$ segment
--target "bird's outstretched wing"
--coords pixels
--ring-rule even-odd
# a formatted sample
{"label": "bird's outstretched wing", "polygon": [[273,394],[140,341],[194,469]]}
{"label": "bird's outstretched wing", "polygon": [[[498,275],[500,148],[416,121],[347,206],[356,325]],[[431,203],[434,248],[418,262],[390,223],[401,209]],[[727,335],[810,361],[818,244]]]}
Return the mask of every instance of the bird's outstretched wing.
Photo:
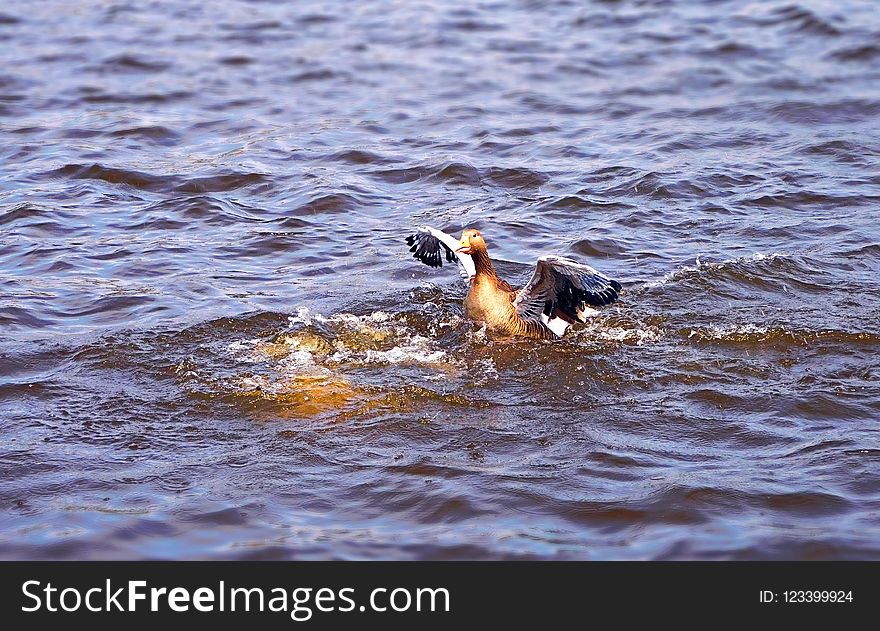
{"label": "bird's outstretched wing", "polygon": [[[542,321],[558,335],[562,335],[547,323],[558,318],[569,324],[578,320],[582,322],[586,320],[586,306],[603,306],[613,303],[617,298],[622,288],[621,284],[591,267],[566,258],[555,256],[541,256],[538,261],[535,269],[528,283],[516,294],[513,303],[521,317],[526,320]],[[568,327],[566,325],[561,327],[562,333]]]}
{"label": "bird's outstretched wing", "polygon": [[459,246],[459,241],[450,235],[434,228],[422,226],[406,239],[414,258],[431,267],[442,267],[444,258],[449,262],[457,261],[460,266],[460,271],[463,278],[468,280],[474,277],[476,272],[473,260],[470,255],[456,251]]}

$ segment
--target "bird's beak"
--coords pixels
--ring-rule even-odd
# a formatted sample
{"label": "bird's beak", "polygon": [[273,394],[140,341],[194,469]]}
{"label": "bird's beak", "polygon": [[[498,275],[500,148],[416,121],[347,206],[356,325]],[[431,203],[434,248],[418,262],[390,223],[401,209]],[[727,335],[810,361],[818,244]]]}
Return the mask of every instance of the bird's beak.
{"label": "bird's beak", "polygon": [[464,239],[461,239],[459,245],[460,247],[456,249],[456,252],[470,254],[470,245],[468,241]]}

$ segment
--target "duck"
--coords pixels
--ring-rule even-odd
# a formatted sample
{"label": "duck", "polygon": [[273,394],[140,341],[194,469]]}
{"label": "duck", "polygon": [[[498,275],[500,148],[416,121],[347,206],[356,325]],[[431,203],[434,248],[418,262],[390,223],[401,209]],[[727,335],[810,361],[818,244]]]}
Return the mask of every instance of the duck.
{"label": "duck", "polygon": [[557,255],[540,256],[528,281],[518,291],[498,276],[490,259],[486,242],[481,232],[472,228],[465,229],[459,239],[436,228],[421,226],[405,239],[415,259],[430,267],[441,268],[445,261],[458,264],[462,278],[467,281],[469,288],[464,303],[465,315],[472,320],[485,323],[491,332],[507,336],[546,339],[562,338],[573,324],[586,322],[586,318],[597,313],[593,307],[607,306],[615,302],[622,290],[622,284],[588,265]]}

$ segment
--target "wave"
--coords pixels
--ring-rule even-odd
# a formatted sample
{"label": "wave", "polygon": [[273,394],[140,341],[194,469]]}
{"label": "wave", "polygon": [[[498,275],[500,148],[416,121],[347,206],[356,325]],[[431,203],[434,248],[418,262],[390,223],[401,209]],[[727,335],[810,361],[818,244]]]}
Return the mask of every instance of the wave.
{"label": "wave", "polygon": [[834,19],[821,16],[805,7],[795,4],[789,4],[779,7],[774,7],[767,15],[743,16],[743,19],[761,26],[778,26],[790,32],[795,33],[828,37],[835,37],[841,35],[842,31],[834,23]]}
{"label": "wave", "polygon": [[507,168],[495,166],[479,168],[466,163],[450,162],[442,164],[428,164],[421,166],[375,170],[371,172],[371,176],[391,183],[400,184],[423,180],[455,185],[478,187],[482,185],[489,185],[504,189],[524,189],[537,188],[548,182],[550,178],[545,174],[525,167]]}
{"label": "wave", "polygon": [[266,183],[270,180],[266,175],[258,173],[243,173],[239,172],[225,173],[201,177],[189,178],[174,174],[156,174],[130,169],[111,167],[96,163],[91,165],[69,164],[45,173],[45,177],[76,179],[99,180],[112,184],[121,184],[142,190],[158,192],[171,191],[191,193],[227,192]]}
{"label": "wave", "polygon": [[689,340],[705,342],[718,342],[748,344],[778,342],[793,343],[806,346],[820,343],[824,344],[833,343],[864,345],[873,345],[880,344],[880,334],[865,331],[855,332],[830,329],[819,329],[815,330],[754,324],[732,324],[712,325],[685,329],[679,332]]}
{"label": "wave", "polygon": [[644,286],[650,288],[663,286],[675,282],[705,275],[709,273],[727,270],[734,266],[748,265],[755,262],[772,261],[788,256],[782,253],[773,252],[769,253],[756,253],[746,256],[714,262],[703,262],[698,255],[693,265],[684,265],[668,273],[658,280],[646,282]]}
{"label": "wave", "polygon": [[45,208],[28,202],[24,202],[7,209],[0,208],[0,226],[30,220],[44,218],[49,214]]}

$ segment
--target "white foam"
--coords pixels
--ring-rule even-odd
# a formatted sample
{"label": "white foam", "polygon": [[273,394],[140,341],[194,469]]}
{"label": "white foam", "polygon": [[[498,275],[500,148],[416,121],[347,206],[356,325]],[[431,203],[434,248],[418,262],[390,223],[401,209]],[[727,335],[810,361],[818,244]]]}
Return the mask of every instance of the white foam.
{"label": "white foam", "polygon": [[743,325],[713,325],[703,328],[691,329],[687,339],[697,336],[703,339],[718,340],[722,340],[737,336],[748,335],[765,336],[770,333],[770,329],[765,326],[761,326],[753,324],[747,324]]}
{"label": "white foam", "polygon": [[474,363],[471,369],[471,372],[474,376],[474,385],[481,385],[489,381],[495,381],[499,379],[499,375],[494,361],[490,358],[486,358],[478,360]]}
{"label": "white foam", "polygon": [[296,350],[278,361],[278,367],[285,371],[296,372],[300,372],[304,369],[313,369],[317,367],[316,361],[314,355],[307,350]]}
{"label": "white foam", "polygon": [[371,350],[367,350],[361,360],[365,363],[408,364],[416,363],[419,364],[434,364],[446,361],[447,354],[441,350],[427,352],[422,348],[415,346],[396,346],[388,350],[383,351]]}
{"label": "white foam", "polygon": [[607,341],[632,343],[639,346],[650,343],[656,342],[662,338],[663,334],[661,330],[651,327],[638,327],[634,328],[614,327],[597,327],[589,330],[588,336],[592,339]]}
{"label": "white foam", "polygon": [[386,323],[392,319],[392,315],[383,311],[377,311],[366,315],[360,316],[348,313],[340,313],[329,316],[325,316],[319,313],[314,315],[314,320],[321,323],[340,324],[355,326],[367,324]]}
{"label": "white foam", "polygon": [[[339,313],[328,316],[311,312],[306,308],[300,308],[296,315],[289,318],[292,329],[319,323],[332,329],[337,335],[327,340],[332,346],[333,353],[316,355],[309,350],[307,342],[302,342],[294,335],[287,336],[284,343],[292,349],[291,354],[278,362],[293,369],[313,369],[322,366],[332,366],[336,368],[369,365],[431,365],[456,363],[451,361],[447,351],[437,347],[436,342],[432,339],[414,332],[402,317],[385,311],[377,311],[363,315]],[[456,315],[445,319],[431,322],[428,335],[437,335],[439,331],[456,326],[462,322]],[[375,343],[369,343],[367,348],[360,348],[358,344],[346,343],[349,334],[375,339]],[[253,352],[253,346],[260,340],[249,340],[237,343],[236,348]]]}
{"label": "white foam", "polygon": [[256,347],[263,340],[257,339],[245,339],[229,343],[226,347],[226,351],[234,357],[238,361],[249,363],[257,363],[266,359],[255,351]]}
{"label": "white foam", "polygon": [[291,328],[298,324],[302,324],[308,326],[312,324],[312,319],[310,310],[306,307],[300,307],[297,312],[297,316],[291,316],[287,319]]}

